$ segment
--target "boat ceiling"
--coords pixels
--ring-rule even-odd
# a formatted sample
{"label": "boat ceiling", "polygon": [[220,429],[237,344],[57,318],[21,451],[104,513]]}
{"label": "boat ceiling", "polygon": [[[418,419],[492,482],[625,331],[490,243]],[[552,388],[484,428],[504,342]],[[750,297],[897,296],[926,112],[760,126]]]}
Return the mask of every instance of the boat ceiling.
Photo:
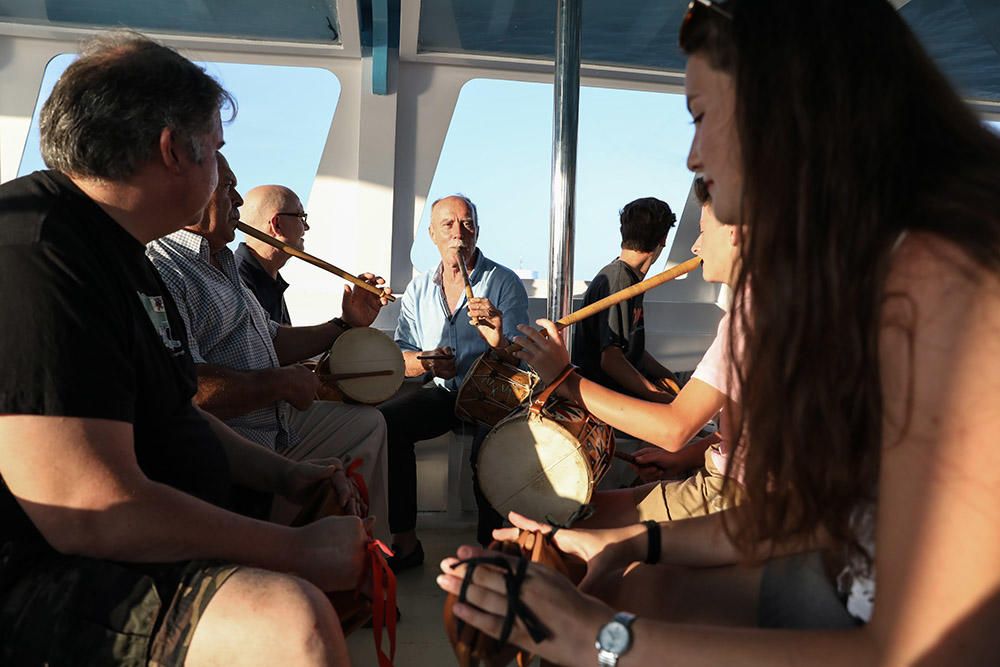
{"label": "boat ceiling", "polygon": [[[389,48],[401,45],[400,56],[405,59],[437,56],[475,57],[478,66],[509,69],[519,61],[552,61],[554,45],[555,0],[263,0],[0,0],[0,22],[79,27],[125,26],[160,33],[335,46],[346,43],[372,47],[372,20],[388,19],[389,31],[374,31],[375,39],[389,39]],[[993,106],[1000,103],[1000,3],[995,0],[892,0],[939,65],[969,100]],[[677,74],[683,70],[683,57],[676,45],[676,37],[688,0],[583,0],[582,56],[585,65],[611,67],[627,75],[630,71],[648,78],[651,73]]]}

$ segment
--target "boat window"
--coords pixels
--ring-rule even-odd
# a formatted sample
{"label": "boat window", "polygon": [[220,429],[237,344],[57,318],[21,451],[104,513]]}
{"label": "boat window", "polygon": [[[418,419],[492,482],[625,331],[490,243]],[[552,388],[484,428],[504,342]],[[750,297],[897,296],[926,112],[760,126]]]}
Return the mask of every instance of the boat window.
{"label": "boat window", "polygon": [[241,0],[237,3],[230,0],[87,0],[19,0],[0,4],[0,20],[26,24],[89,27],[109,27],[128,26],[133,29],[166,33],[209,35],[227,37],[330,44],[340,44],[339,25],[335,0]]}
{"label": "boat window", "polygon": [[[222,63],[199,63],[237,99],[238,112],[234,120],[224,126],[226,144],[223,150],[237,176],[240,191],[244,192],[257,185],[275,183],[288,186],[306,202],[309,197],[339,98],[341,86],[336,76],[328,70],[316,68]],[[18,173],[23,175],[45,167],[39,151],[38,117],[41,108],[61,74],[75,58],[76,54],[61,54],[50,61],[45,71]]]}
{"label": "boat window", "polygon": [[[551,84],[475,79],[462,88],[416,233],[411,258],[417,272],[433,269],[440,259],[427,234],[431,201],[451,193],[462,192],[477,204],[480,223],[479,245],[487,256],[521,273],[523,278],[548,278],[553,88]],[[619,209],[634,198],[653,196],[665,201],[680,219],[693,179],[685,164],[693,130],[683,95],[587,87],[581,88],[577,169],[574,281],[590,280],[602,267],[617,256],[620,250]],[[661,270],[674,238],[675,226],[668,237],[667,248],[653,269]]]}
{"label": "boat window", "polygon": [[[472,53],[530,58],[553,59],[555,41],[556,3],[483,0],[421,0],[418,51],[428,53]],[[619,0],[613,3],[602,0],[584,0],[582,8],[581,57],[584,62],[630,66],[653,69],[684,70],[684,57],[675,44],[686,2],[654,0]]]}

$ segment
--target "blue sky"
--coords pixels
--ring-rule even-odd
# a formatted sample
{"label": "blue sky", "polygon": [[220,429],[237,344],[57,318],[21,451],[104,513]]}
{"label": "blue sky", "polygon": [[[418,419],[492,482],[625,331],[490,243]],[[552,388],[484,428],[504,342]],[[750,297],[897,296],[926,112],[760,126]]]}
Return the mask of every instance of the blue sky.
{"label": "blue sky", "polygon": [[[552,85],[546,84],[479,79],[468,82],[462,89],[429,194],[429,201],[454,192],[463,192],[477,204],[480,221],[480,247],[489,256],[513,268],[535,269],[544,278],[548,269],[550,176],[552,131]],[[575,279],[588,279],[619,253],[618,209],[635,198],[654,196],[666,201],[679,217],[692,181],[685,162],[693,131],[682,95],[593,88],[581,89],[577,170]],[[411,257],[418,271],[431,268],[440,260],[425,231],[429,220],[429,207],[424,208]]]}

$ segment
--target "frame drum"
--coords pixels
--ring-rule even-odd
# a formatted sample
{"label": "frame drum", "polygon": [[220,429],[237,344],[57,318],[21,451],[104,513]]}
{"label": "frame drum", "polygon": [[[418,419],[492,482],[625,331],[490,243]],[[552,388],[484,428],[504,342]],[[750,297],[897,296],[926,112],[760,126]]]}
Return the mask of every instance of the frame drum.
{"label": "frame drum", "polygon": [[[377,329],[358,327],[346,330],[334,342],[329,352],[318,363],[316,370],[325,386],[338,391],[346,398],[364,404],[377,404],[390,398],[399,390],[404,378],[404,364],[402,352],[391,338]],[[346,376],[381,371],[392,371],[387,374],[374,376],[339,379],[330,376]],[[336,392],[321,392],[319,397],[335,400]]]}

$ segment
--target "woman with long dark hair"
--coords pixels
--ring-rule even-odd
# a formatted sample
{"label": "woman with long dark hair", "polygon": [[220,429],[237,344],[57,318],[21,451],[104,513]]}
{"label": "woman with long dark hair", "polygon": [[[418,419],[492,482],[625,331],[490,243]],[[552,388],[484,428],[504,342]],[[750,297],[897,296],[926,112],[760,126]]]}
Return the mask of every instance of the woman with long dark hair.
{"label": "woman with long dark hair", "polygon": [[[676,664],[997,664],[1000,652],[994,627],[1000,620],[1000,247],[1000,138],[990,132],[949,86],[888,2],[881,0],[731,0],[696,0],[685,18],[680,45],[689,56],[685,88],[696,130],[688,165],[707,181],[719,219],[745,229],[732,320],[745,333],[739,373],[743,472],[744,503],[720,515],[662,525],[657,533],[643,526],[615,531],[559,531],[554,542],[588,560],[588,587],[610,569],[644,559],[662,564],[636,567],[601,596],[613,606],[582,594],[544,568],[531,567],[520,591],[521,600],[552,633],[536,645],[517,623],[511,640],[563,664]],[[486,564],[478,568],[457,616],[495,636],[508,609],[505,576]],[[552,343],[533,332],[522,339],[525,360],[540,359],[561,339],[546,321]],[[444,561],[441,587],[457,593],[466,566]],[[807,632],[733,628],[721,625],[812,628]],[[460,558],[477,557],[481,551],[463,546]],[[627,609],[640,617],[614,616],[614,609]]]}

